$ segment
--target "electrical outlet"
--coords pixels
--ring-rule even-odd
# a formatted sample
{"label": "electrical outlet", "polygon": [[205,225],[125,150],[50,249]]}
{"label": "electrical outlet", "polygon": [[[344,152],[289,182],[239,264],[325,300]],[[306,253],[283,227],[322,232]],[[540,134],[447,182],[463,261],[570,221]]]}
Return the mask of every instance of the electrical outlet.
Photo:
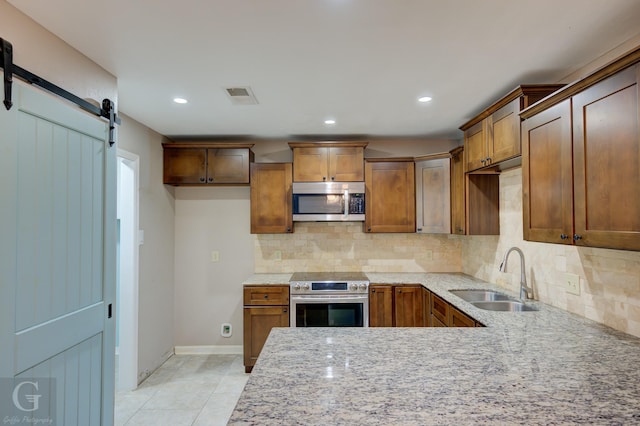
{"label": "electrical outlet", "polygon": [[211,252],[211,262],[219,262],[219,251],[215,250]]}
{"label": "electrical outlet", "polygon": [[221,336],[226,337],[231,337],[232,335],[232,325],[229,323],[223,323],[221,326]]}
{"label": "electrical outlet", "polygon": [[433,255],[432,250],[427,250],[423,253],[425,254],[421,257],[426,261],[432,261],[433,259]]}
{"label": "electrical outlet", "polygon": [[576,295],[580,295],[580,278],[577,274],[565,273],[565,288],[566,292],[572,294]]}
{"label": "electrical outlet", "polygon": [[282,255],[281,250],[276,250],[274,253],[274,259],[277,261],[281,261],[282,259]]}

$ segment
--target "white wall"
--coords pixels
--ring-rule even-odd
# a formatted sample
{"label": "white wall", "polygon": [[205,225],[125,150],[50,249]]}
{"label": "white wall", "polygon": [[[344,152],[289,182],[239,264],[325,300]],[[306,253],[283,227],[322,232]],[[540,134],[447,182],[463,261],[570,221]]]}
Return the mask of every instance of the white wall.
{"label": "white wall", "polygon": [[122,123],[118,130],[118,146],[127,151],[138,155],[140,159],[139,227],[144,233],[144,244],[140,246],[139,257],[138,378],[142,379],[160,365],[173,350],[174,342],[173,333],[174,311],[174,220],[175,210],[174,189],[162,184],[162,143],[166,138],[121,113]]}

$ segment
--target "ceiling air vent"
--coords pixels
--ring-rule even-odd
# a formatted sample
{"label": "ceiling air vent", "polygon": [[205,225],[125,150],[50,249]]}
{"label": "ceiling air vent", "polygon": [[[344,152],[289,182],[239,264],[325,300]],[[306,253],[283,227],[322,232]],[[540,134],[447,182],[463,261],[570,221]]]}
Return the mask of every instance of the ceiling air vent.
{"label": "ceiling air vent", "polygon": [[233,87],[225,88],[225,91],[231,101],[233,105],[254,105],[259,104],[253,93],[250,87],[245,86],[243,87]]}

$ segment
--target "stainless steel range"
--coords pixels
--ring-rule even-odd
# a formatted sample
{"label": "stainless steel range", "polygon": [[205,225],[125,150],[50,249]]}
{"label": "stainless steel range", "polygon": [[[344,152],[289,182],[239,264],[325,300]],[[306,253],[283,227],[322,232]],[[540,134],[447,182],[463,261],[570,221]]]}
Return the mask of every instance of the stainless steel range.
{"label": "stainless steel range", "polygon": [[292,327],[369,327],[369,280],[363,273],[337,272],[328,272],[326,273],[294,273],[290,280],[290,299],[291,303],[290,316],[290,323]]}

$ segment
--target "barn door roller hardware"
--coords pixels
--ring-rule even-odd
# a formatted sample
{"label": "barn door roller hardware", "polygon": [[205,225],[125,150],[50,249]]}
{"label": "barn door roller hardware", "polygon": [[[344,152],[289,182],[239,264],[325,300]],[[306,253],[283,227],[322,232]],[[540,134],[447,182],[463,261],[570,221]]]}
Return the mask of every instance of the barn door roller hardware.
{"label": "barn door roller hardware", "polygon": [[115,112],[114,103],[109,99],[104,99],[100,108],[87,101],[24,69],[13,63],[13,47],[9,41],[0,38],[0,47],[1,51],[0,60],[0,65],[3,69],[4,101],[5,108],[8,110],[12,107],[12,81],[14,75],[31,84],[36,85],[75,104],[84,110],[109,121],[109,143],[111,147],[115,142],[114,134],[115,124],[119,124],[122,122]]}

